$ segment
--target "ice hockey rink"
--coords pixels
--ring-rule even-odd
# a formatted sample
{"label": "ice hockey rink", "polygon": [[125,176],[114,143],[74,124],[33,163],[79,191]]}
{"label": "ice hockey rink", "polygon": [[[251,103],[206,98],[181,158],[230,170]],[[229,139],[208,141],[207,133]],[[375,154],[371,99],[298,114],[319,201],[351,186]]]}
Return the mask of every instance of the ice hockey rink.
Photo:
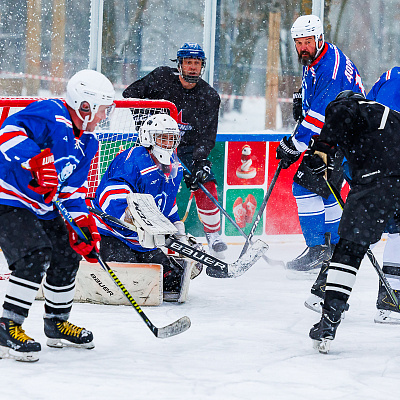
{"label": "ice hockey rink", "polygon": [[[132,307],[83,304],[74,304],[70,321],[94,331],[95,350],[47,348],[42,322],[43,302],[36,300],[23,327],[29,335],[42,343],[41,359],[35,363],[23,363],[7,359],[0,360],[1,399],[118,399],[203,400],[308,399],[386,399],[397,395],[399,386],[398,375],[400,326],[378,325],[373,322],[378,284],[377,274],[366,257],[363,262],[350,301],[350,308],[339,328],[328,355],[319,354],[312,347],[308,334],[310,327],[319,320],[318,314],[305,308],[303,304],[316,275],[291,275],[281,266],[268,264],[262,259],[243,275],[235,279],[213,279],[203,273],[191,283],[188,301],[182,305],[165,303],[159,307],[145,307],[144,311],[157,327],[164,326],[185,315],[190,316],[192,327],[180,335],[166,339],[156,339]],[[270,247],[266,254],[272,259],[287,261],[298,255],[305,246],[301,235],[263,237]],[[230,245],[228,262],[232,262],[239,257],[241,245]],[[373,251],[381,265],[384,245],[382,240]],[[0,281],[1,302],[4,295],[5,281]]]}

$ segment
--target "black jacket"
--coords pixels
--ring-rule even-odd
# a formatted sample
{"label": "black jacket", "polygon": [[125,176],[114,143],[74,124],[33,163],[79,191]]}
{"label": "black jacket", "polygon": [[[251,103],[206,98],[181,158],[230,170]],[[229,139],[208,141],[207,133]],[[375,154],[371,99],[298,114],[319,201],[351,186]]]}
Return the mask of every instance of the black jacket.
{"label": "black jacket", "polygon": [[400,114],[379,103],[373,101],[348,98],[333,101],[327,106],[325,114],[325,122],[319,137],[319,142],[325,142],[332,146],[337,146],[341,149],[349,163],[352,174],[352,184],[364,184],[388,176],[400,176]]}
{"label": "black jacket", "polygon": [[123,93],[123,97],[128,98],[157,99],[162,99],[170,101],[174,103],[178,110],[178,124],[183,136],[178,151],[185,151],[185,148],[189,148],[193,147],[193,160],[206,159],[215,145],[217,131],[220,100],[218,93],[207,83],[201,78],[193,89],[185,89],[180,82],[177,69],[165,66],[157,68],[141,79],[132,83]]}

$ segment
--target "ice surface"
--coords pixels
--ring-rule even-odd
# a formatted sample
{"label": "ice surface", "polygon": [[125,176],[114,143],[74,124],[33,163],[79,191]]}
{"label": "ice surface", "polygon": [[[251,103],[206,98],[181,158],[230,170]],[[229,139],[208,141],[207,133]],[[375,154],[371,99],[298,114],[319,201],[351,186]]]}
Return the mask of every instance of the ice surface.
{"label": "ice surface", "polygon": [[[43,350],[37,363],[28,364],[6,359],[0,361],[0,399],[73,399],[130,399],[195,400],[216,399],[220,400],[279,399],[289,400],[338,399],[386,399],[397,395],[399,387],[400,327],[374,324],[375,304],[378,285],[378,278],[368,259],[364,260],[350,300],[350,307],[327,356],[316,353],[308,336],[309,328],[320,319],[317,314],[305,308],[303,303],[313,282],[312,278],[288,279],[286,271],[280,267],[268,265],[261,259],[247,272],[236,279],[213,279],[203,273],[191,283],[188,301],[182,305],[166,303],[159,307],[146,307],[145,312],[155,325],[164,326],[187,314],[192,322],[191,328],[183,334],[167,339],[156,339],[132,307],[74,304],[70,321],[75,324],[83,325],[94,332],[95,350],[51,349],[46,346],[42,320],[43,302],[34,302],[30,316],[23,325],[27,333],[42,343]],[[265,237],[270,247],[266,254],[270,257],[287,261],[298,255],[305,247],[301,235]],[[240,245],[230,245],[227,262],[235,261],[241,250]],[[373,251],[381,263],[383,247],[382,241]],[[1,301],[4,294],[5,282],[0,281]]]}

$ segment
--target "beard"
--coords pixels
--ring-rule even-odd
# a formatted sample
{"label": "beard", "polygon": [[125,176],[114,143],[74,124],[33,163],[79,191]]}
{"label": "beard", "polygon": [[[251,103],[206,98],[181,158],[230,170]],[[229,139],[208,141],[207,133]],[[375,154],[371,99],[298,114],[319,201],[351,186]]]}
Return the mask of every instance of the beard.
{"label": "beard", "polygon": [[306,51],[302,51],[304,52],[298,53],[298,57],[299,63],[303,65],[304,66],[308,66],[313,62],[315,58],[315,54],[313,55]]}

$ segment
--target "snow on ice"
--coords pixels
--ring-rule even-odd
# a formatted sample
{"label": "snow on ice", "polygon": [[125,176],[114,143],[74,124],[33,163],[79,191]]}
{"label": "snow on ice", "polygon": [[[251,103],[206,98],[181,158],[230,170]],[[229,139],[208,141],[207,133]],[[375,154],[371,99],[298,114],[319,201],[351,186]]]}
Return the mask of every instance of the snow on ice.
{"label": "snow on ice", "polygon": [[[184,315],[191,317],[192,326],[186,333],[167,339],[156,339],[131,307],[75,304],[70,319],[72,323],[86,327],[93,331],[96,348],[92,350],[74,349],[54,349],[46,347],[42,319],[44,302],[36,301],[31,310],[31,314],[23,326],[27,333],[43,344],[38,363],[20,363],[9,359],[0,360],[1,399],[15,397],[20,400],[74,399],[130,399],[195,400],[216,399],[220,400],[297,399],[384,399],[396,395],[399,387],[399,326],[374,325],[375,305],[378,286],[377,275],[366,257],[363,262],[350,301],[350,309],[340,326],[328,356],[316,353],[308,336],[309,328],[319,320],[319,315],[307,309],[303,305],[315,277],[306,275],[290,276],[283,267],[267,265],[262,259],[238,279],[212,279],[203,273],[191,283],[188,302],[181,305],[166,303],[159,307],[146,307],[145,312],[156,326],[164,326]],[[301,235],[264,237],[270,247],[266,255],[272,258],[287,261],[298,255],[305,247]],[[234,262],[240,253],[241,245],[231,245],[227,262]],[[382,241],[373,251],[381,263],[384,244]],[[4,295],[5,281],[0,281],[1,302]]]}

